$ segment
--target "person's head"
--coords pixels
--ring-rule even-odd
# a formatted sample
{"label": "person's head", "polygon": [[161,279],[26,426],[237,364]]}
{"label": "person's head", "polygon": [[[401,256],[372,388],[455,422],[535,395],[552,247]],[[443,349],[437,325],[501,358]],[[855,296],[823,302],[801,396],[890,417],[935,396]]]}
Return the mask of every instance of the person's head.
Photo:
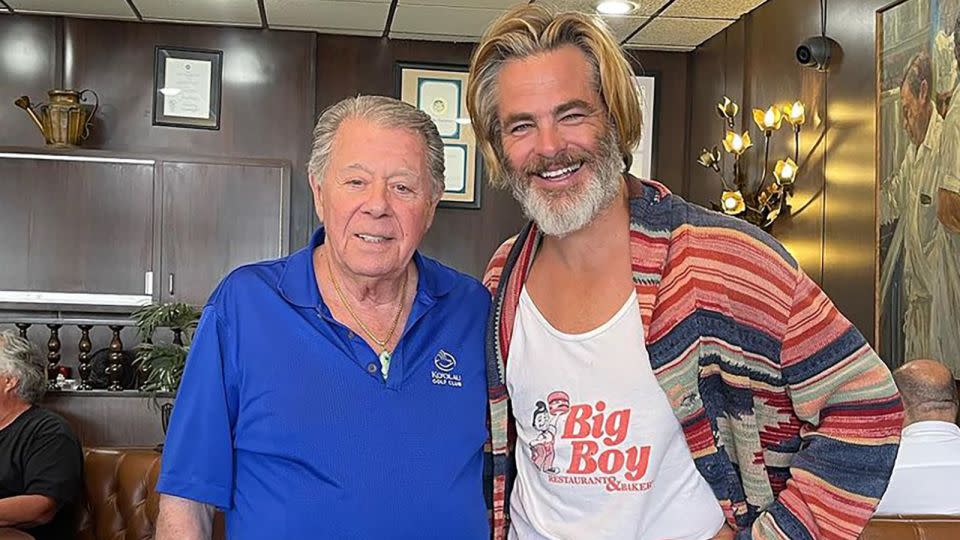
{"label": "person's head", "polygon": [[632,149],[640,139],[642,122],[633,70],[612,34],[600,19],[577,12],[560,13],[538,3],[515,7],[490,25],[472,57],[466,102],[492,185],[510,188],[525,210],[547,235],[562,236],[585,227],[616,198],[622,186],[622,173],[629,165]]}
{"label": "person's head", "polygon": [[0,335],[0,405],[18,402],[29,404],[36,404],[41,400],[46,391],[47,385],[46,363],[35,346],[29,341],[16,335],[10,331],[2,331]]}
{"label": "person's head", "polygon": [[901,395],[905,411],[905,426],[919,421],[934,420],[952,422],[956,420],[959,405],[957,387],[950,370],[943,364],[934,360],[919,359],[908,362],[894,371],[893,376]]}
{"label": "person's head", "polygon": [[900,94],[903,125],[911,141],[919,146],[925,138],[933,110],[930,93],[932,86],[932,66],[930,56],[925,52],[921,52],[912,57],[908,64],[900,88]]}
{"label": "person's head", "polygon": [[346,99],[326,109],[321,115],[314,129],[309,174],[316,212],[325,229],[327,251],[345,271],[358,276],[373,278],[395,275],[404,270],[432,222],[436,206],[444,190],[444,161],[443,144],[435,125],[427,114],[404,102],[381,96],[360,96]]}
{"label": "person's head", "polygon": [[533,427],[539,431],[545,430],[549,425],[549,415],[546,403],[542,401],[536,401],[535,408],[533,415],[533,419],[532,423]]}

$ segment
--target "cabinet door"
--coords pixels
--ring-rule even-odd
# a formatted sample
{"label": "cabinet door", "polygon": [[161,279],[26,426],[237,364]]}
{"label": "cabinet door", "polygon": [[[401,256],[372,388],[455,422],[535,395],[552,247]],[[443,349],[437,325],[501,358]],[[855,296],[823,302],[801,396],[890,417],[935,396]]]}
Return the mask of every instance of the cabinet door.
{"label": "cabinet door", "polygon": [[287,205],[289,174],[285,166],[270,166],[173,162],[166,162],[161,165],[162,175],[162,223],[161,276],[162,298],[166,301],[183,301],[202,306],[218,283],[230,270],[245,263],[278,257],[286,253]]}
{"label": "cabinet door", "polygon": [[33,156],[27,154],[0,156],[0,289],[2,301],[50,304],[130,304],[149,300],[144,276],[153,266],[154,169],[151,161],[95,159],[76,157]]}

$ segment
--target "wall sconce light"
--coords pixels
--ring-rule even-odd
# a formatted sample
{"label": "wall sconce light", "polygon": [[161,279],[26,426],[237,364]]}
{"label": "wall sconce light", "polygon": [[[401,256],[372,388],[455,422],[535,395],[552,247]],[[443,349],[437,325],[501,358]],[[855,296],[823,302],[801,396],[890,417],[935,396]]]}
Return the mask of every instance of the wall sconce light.
{"label": "wall sconce light", "polygon": [[[765,110],[753,109],[753,120],[763,133],[764,163],[762,177],[756,182],[751,182],[742,171],[741,158],[746,151],[753,146],[748,129],[739,134],[735,129],[735,119],[740,107],[725,95],[716,110],[725,123],[726,132],[721,144],[724,151],[734,157],[732,179],[725,178],[722,169],[722,158],[719,147],[703,148],[697,161],[702,166],[713,170],[719,176],[722,189],[719,205],[713,203],[714,209],[738,217],[763,228],[768,228],[788,205],[788,199],[793,193],[793,188],[798,172],[800,130],[805,121],[805,107],[799,100],[781,109],[773,106]],[[770,172],[769,153],[770,141],[774,132],[779,131],[784,121],[792,126],[795,142],[794,156],[779,160]]]}

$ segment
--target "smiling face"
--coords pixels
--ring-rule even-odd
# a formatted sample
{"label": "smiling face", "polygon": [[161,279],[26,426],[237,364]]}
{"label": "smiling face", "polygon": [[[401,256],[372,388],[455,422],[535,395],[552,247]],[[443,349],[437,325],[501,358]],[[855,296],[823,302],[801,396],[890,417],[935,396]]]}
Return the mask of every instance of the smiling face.
{"label": "smiling face", "polygon": [[502,160],[509,185],[526,212],[547,235],[563,236],[586,226],[614,200],[621,187],[623,163],[617,145],[616,137],[594,82],[594,69],[584,53],[574,46],[563,46],[550,52],[508,61],[498,75],[499,108]]}
{"label": "smiling face", "polygon": [[383,127],[364,119],[346,119],[337,132],[323,178],[312,183],[315,206],[326,233],[325,242],[334,261],[349,274],[370,278],[395,276],[403,272],[432,222],[436,206],[423,137],[412,131]]}

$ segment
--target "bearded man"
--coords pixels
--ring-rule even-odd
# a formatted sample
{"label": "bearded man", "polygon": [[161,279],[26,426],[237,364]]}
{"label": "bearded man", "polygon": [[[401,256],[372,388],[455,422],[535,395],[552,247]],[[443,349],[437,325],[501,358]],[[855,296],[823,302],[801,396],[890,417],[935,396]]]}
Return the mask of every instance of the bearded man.
{"label": "bearded man", "polygon": [[[897,452],[903,410],[889,371],[861,336],[774,238],[743,222],[687,203],[658,183],[624,174],[642,127],[632,72],[621,48],[601,21],[579,13],[557,13],[537,3],[516,8],[492,23],[473,55],[466,104],[494,183],[511,189],[532,222],[494,254],[484,281],[495,295],[487,337],[492,463],[488,487],[494,538],[529,539],[557,538],[702,540],[712,538],[857,538],[885,490]],[[547,413],[556,426],[550,468],[539,467],[534,453]]]}

